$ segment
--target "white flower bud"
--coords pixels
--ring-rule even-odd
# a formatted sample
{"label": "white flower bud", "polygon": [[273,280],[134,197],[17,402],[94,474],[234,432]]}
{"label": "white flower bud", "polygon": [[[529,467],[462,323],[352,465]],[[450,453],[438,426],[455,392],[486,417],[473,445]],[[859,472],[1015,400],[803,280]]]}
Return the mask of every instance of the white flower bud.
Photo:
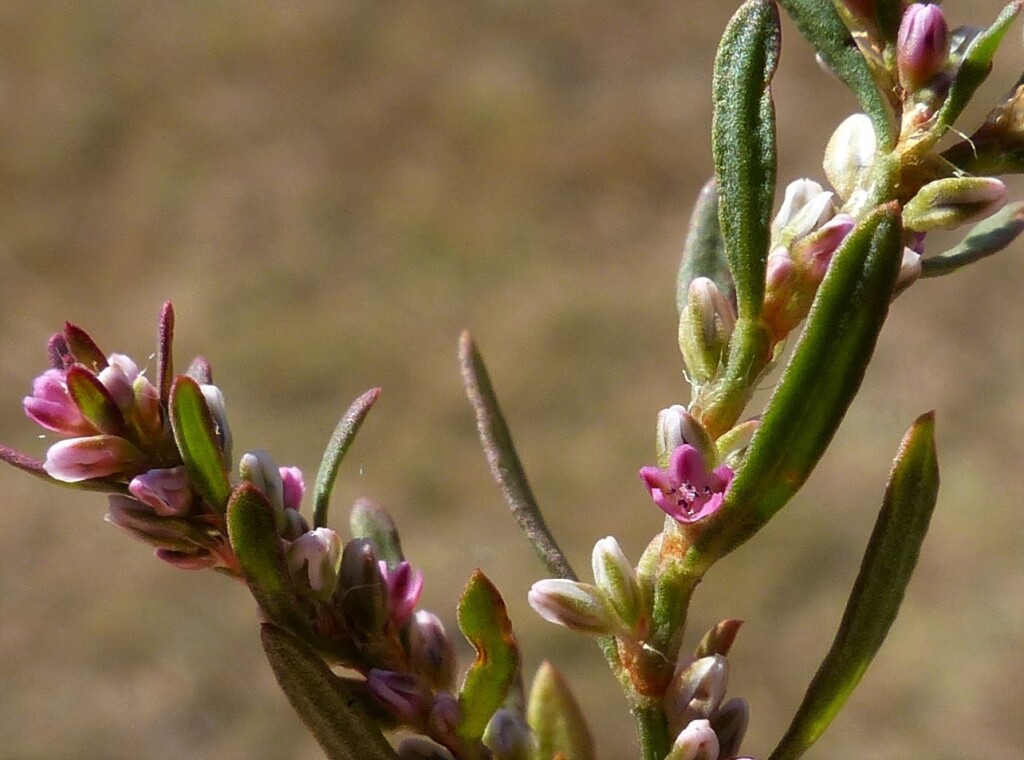
{"label": "white flower bud", "polygon": [[856,189],[866,183],[868,175],[873,165],[877,149],[876,135],[870,119],[866,114],[858,113],[850,116],[842,122],[832,135],[826,148],[823,164],[824,171],[830,182],[842,198],[849,199]]}

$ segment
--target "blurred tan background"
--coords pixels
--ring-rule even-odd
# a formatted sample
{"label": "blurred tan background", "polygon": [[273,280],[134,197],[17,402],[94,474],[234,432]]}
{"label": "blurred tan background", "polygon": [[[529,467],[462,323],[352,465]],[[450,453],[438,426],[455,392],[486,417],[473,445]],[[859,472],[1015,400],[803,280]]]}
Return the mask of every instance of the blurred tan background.
{"label": "blurred tan background", "polygon": [[[614,533],[634,560],[661,522],[635,474],[652,457],[656,410],[686,399],[675,341],[674,275],[690,204],[710,170],[710,67],[733,2],[362,2],[303,0],[277,5],[234,2],[11,2],[0,12],[0,439],[39,456],[47,445],[21,414],[20,401],[45,363],[45,339],[68,318],[88,328],[106,350],[150,356],[160,302],[173,298],[178,311],[178,362],[204,352],[227,399],[238,453],[259,446],[312,475],[336,418],[359,392],[378,384],[386,390],[345,465],[336,494],[335,526],[357,494],[388,504],[402,527],[406,552],[428,575],[424,602],[454,628],[453,609],[464,579],[480,565],[504,590],[531,672],[544,655],[569,674],[594,725],[603,760],[631,757],[632,738],[624,704],[595,650],[575,635],[541,623],[525,604],[526,589],[543,571],[511,522],[487,473],[456,372],[455,343],[460,328],[472,328],[491,370],[537,494],[577,567],[586,572],[594,540]],[[809,486],[761,535],[712,572],[696,598],[690,639],[722,617],[747,619],[734,652],[730,693],[749,698],[753,714],[746,751],[764,757],[783,731],[833,634],[876,512],[892,455],[906,426],[923,410],[937,408],[944,487],[928,543],[893,634],[845,710],[810,758],[1018,757],[1024,742],[1024,564],[1020,518],[1024,485],[1024,341],[1020,292],[1024,245],[949,279],[919,283],[896,303],[861,396]],[[0,756],[7,758],[317,758],[319,752],[273,683],[258,647],[254,606],[243,589],[215,575],[172,570],[103,521],[103,497],[63,492],[5,468],[0,480]],[[777,91],[782,179],[817,176],[827,135],[855,103],[815,67],[809,50],[787,23]],[[1024,55],[1015,29],[981,101],[991,103],[1017,77]],[[947,3],[953,23],[990,21],[998,2]],[[969,129],[988,108],[979,105],[963,123]]]}

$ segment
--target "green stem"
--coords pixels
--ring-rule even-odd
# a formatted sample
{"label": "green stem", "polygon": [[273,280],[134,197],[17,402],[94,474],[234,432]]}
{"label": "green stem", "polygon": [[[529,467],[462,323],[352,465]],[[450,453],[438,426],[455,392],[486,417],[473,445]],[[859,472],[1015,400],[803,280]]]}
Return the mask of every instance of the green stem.
{"label": "green stem", "polygon": [[661,701],[647,698],[639,698],[631,705],[631,712],[636,723],[640,747],[640,760],[662,760],[670,750],[672,739],[669,735],[667,723],[662,706]]}

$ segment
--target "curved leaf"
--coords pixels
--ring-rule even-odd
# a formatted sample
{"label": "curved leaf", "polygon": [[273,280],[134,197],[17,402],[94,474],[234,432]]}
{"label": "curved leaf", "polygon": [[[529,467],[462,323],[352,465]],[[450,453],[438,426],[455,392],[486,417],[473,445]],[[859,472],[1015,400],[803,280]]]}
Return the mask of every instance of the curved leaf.
{"label": "curved leaf", "polygon": [[517,676],[519,665],[518,647],[504,603],[498,591],[479,569],[473,573],[460,600],[458,608],[458,623],[463,634],[476,651],[476,658],[464,677],[459,694],[460,718],[457,730],[459,736],[468,743],[476,742],[482,737],[488,722],[504,701]]}
{"label": "curved leaf", "polygon": [[163,306],[160,317],[158,333],[157,378],[159,398],[163,404],[168,404],[173,377],[172,347],[173,341],[175,317],[172,303],[168,300]]}
{"label": "curved leaf", "polygon": [[800,757],[824,732],[858,683],[886,637],[900,607],[927,531],[938,493],[939,473],[934,440],[934,413],[928,413],[918,418],[903,439],[890,474],[883,504],[833,644],[812,681],[787,732],[769,760],[793,760]]}
{"label": "curved leaf", "polygon": [[74,360],[92,371],[97,373],[108,366],[106,356],[86,331],[70,322],[66,322],[64,332],[65,345]]}
{"label": "curved leaf", "polygon": [[350,406],[338,423],[326,447],[316,479],[314,489],[314,528],[325,527],[331,494],[341,462],[353,441],[364,419],[381,393],[381,388],[374,388],[360,395]]}
{"label": "curved leaf", "polygon": [[817,295],[792,358],[767,405],[762,421],[750,444],[744,460],[728,490],[722,508],[708,520],[692,550],[691,560],[700,565],[709,564],[752,536],[765,523],[787,502],[810,474],[839,425],[862,380],[887,312],[901,258],[899,211],[894,202],[876,209],[853,230],[838,250]]}
{"label": "curved leaf", "polygon": [[319,656],[299,639],[287,631],[265,622],[261,627],[261,638],[264,650],[278,682],[292,706],[317,740],[329,760],[397,760],[397,755],[345,682],[331,671]]}
{"label": "curved leaf", "polygon": [[951,273],[962,267],[987,257],[1002,250],[1012,243],[1024,230],[1024,203],[1015,203],[1005,207],[990,217],[975,225],[961,242],[949,250],[921,261],[921,277],[935,277]]}
{"label": "curved leaf", "polygon": [[172,385],[169,404],[170,415],[175,441],[192,484],[201,497],[215,510],[223,514],[232,491],[224,460],[224,454],[217,435],[215,423],[198,383],[189,376],[178,376]]}
{"label": "curved leaf", "polygon": [[707,277],[715,283],[722,294],[731,302],[735,300],[735,290],[725,252],[719,220],[719,206],[716,180],[712,177],[701,189],[692,211],[677,276],[676,300],[678,313],[682,314],[688,301],[689,284],[698,277]]}

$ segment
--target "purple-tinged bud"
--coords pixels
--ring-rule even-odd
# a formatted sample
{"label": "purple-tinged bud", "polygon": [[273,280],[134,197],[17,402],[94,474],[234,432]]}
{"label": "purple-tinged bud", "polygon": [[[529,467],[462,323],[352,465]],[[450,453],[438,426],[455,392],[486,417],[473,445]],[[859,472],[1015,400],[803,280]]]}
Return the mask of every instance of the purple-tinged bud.
{"label": "purple-tinged bud", "polygon": [[279,527],[283,527],[283,513],[284,509],[283,484],[279,467],[268,452],[260,450],[242,454],[239,464],[239,473],[242,478],[250,482],[263,493],[274,510]]}
{"label": "purple-tinged bud", "polygon": [[620,629],[614,611],[599,590],[591,585],[563,579],[547,579],[535,582],[528,593],[528,602],[541,617],[550,622],[567,627],[578,632],[596,635],[607,635]]}
{"label": "purple-tinged bud", "polygon": [[768,291],[779,291],[791,287],[795,281],[796,273],[796,268],[788,249],[784,247],[777,247],[770,252],[766,264],[766,287]]}
{"label": "purple-tinged bud", "polygon": [[129,484],[129,492],[141,502],[152,508],[158,516],[182,516],[188,513],[193,497],[185,467],[178,466],[170,469],[153,469],[134,477]]}
{"label": "purple-tinged bud", "polygon": [[736,317],[731,305],[711,279],[697,276],[689,285],[687,304],[681,313],[678,336],[680,350],[688,371],[690,382],[702,386],[717,375],[721,368],[735,324]]}
{"label": "purple-tinged bud", "polygon": [[216,432],[227,462],[231,461],[232,434],[227,419],[224,396],[218,387],[211,384],[200,384],[200,388],[215,424]]}
{"label": "purple-tinged bud", "polygon": [[310,530],[308,522],[296,509],[286,508],[283,514],[283,527],[280,532],[282,537],[286,540],[293,541]]}
{"label": "purple-tinged bud", "polygon": [[500,708],[494,714],[486,727],[483,739],[484,745],[492,751],[494,760],[529,760],[533,757],[534,741],[532,733],[523,716],[512,710],[505,708]]}
{"label": "purple-tinged bud", "polygon": [[902,215],[904,227],[910,230],[922,232],[938,229],[952,229],[968,222],[984,218],[992,214],[1004,205],[1007,192],[1006,187],[1000,179],[985,177],[952,177],[937,180],[927,184],[904,206]]}
{"label": "purple-tinged bud", "polygon": [[146,376],[139,374],[133,382],[134,412],[132,416],[142,434],[150,441],[157,441],[163,433],[163,418],[159,393]]}
{"label": "purple-tinged bud", "polygon": [[733,698],[722,705],[719,709],[710,719],[711,725],[717,736],[720,746],[720,755],[724,758],[733,758],[738,753],[749,724],[749,706],[745,699],[739,698]]}
{"label": "purple-tinged bud", "polygon": [[400,760],[455,760],[454,756],[445,748],[422,736],[414,736],[403,739],[399,745],[397,753]]}
{"label": "purple-tinged bud", "polygon": [[666,691],[663,704],[666,717],[671,731],[679,731],[693,720],[710,717],[717,711],[725,696],[728,677],[728,664],[726,658],[720,655],[712,655],[693,660],[687,659],[682,660]]}
{"label": "purple-tinged bud", "polygon": [[87,437],[68,439],[56,443],[49,448],[43,467],[54,480],[71,483],[116,475],[131,474],[143,468],[147,457],[125,438],[109,435],[96,435]]}
{"label": "purple-tinged bud", "polygon": [[318,528],[304,534],[288,546],[286,553],[287,564],[292,575],[304,579],[316,596],[322,599],[328,599],[334,591],[337,583],[339,565],[341,553],[341,541],[337,533],[327,528]]}
{"label": "purple-tinged bud", "polygon": [[135,399],[133,384],[139,373],[138,367],[132,359],[126,355],[114,353],[108,357],[108,364],[96,375],[100,382],[107,390],[125,416],[129,416],[134,407]]}
{"label": "purple-tinged bud", "polygon": [[37,377],[33,383],[33,395],[23,398],[23,407],[26,414],[32,421],[49,430],[68,436],[88,436],[98,431],[87,421],[68,393],[65,371],[50,368]]}
{"label": "purple-tinged bud", "polygon": [[404,560],[393,569],[389,570],[386,563],[382,559],[379,563],[379,569],[387,587],[389,614],[392,624],[396,631],[400,631],[412,615],[421,595],[424,581],[423,573]]}
{"label": "purple-tinged bud", "polygon": [[949,29],[942,10],[938,5],[914,3],[908,7],[902,18],[897,38],[897,66],[900,82],[905,90],[912,92],[924,87],[934,76],[942,71],[948,61],[950,50],[950,38]]}
{"label": "purple-tinged bud", "polygon": [[[866,184],[871,169],[874,163],[877,147],[877,140],[871,120],[866,114],[858,113],[850,116],[841,123],[830,138],[824,154],[823,168],[829,181],[843,199],[850,200],[855,190]],[[845,210],[850,210],[848,202]]]}
{"label": "purple-tinged bud", "polygon": [[720,756],[720,747],[718,738],[707,719],[698,719],[689,723],[678,735],[670,751],[664,760],[717,760]]}
{"label": "purple-tinged bud", "polygon": [[832,193],[824,190],[820,184],[810,179],[800,179],[790,183],[786,188],[783,201],[772,225],[772,240],[777,245],[788,245],[790,241],[801,238],[819,227],[831,218],[835,212]]}
{"label": "purple-tinged bud", "polygon": [[641,602],[639,589],[634,569],[629,563],[615,538],[609,536],[596,542],[592,554],[592,567],[596,586],[602,592],[616,614],[623,630],[631,632],[635,635],[646,633],[638,628],[646,628]]}
{"label": "purple-tinged bud", "polygon": [[698,420],[692,416],[684,406],[677,404],[660,411],[657,420],[656,452],[659,466],[666,466],[673,452],[681,445],[688,444],[698,449],[708,459],[713,458],[714,445],[707,432]]}
{"label": "purple-tinged bud", "polygon": [[435,696],[428,720],[428,731],[432,737],[448,746],[457,746],[461,741],[458,735],[458,730],[462,715],[458,698],[446,691],[440,691]]}
{"label": "purple-tinged bud", "polygon": [[301,502],[305,492],[305,488],[303,476],[301,469],[295,466],[287,466],[279,468],[279,472],[282,484],[282,498],[284,509],[300,510]]}
{"label": "purple-tinged bud", "polygon": [[456,662],[454,649],[441,620],[437,615],[426,610],[419,610],[414,614],[408,629],[408,641],[409,659],[412,666],[434,689],[447,690],[452,689],[455,679]]}
{"label": "purple-tinged bud", "polygon": [[805,280],[819,285],[825,275],[834,253],[856,224],[855,220],[848,214],[842,213],[835,216],[816,231],[795,242],[790,253],[794,263],[803,275]]}
{"label": "purple-tinged bud", "polygon": [[425,724],[431,707],[432,697],[430,691],[420,679],[411,674],[373,668],[367,675],[366,684],[371,696],[397,720],[409,726],[420,727]]}

